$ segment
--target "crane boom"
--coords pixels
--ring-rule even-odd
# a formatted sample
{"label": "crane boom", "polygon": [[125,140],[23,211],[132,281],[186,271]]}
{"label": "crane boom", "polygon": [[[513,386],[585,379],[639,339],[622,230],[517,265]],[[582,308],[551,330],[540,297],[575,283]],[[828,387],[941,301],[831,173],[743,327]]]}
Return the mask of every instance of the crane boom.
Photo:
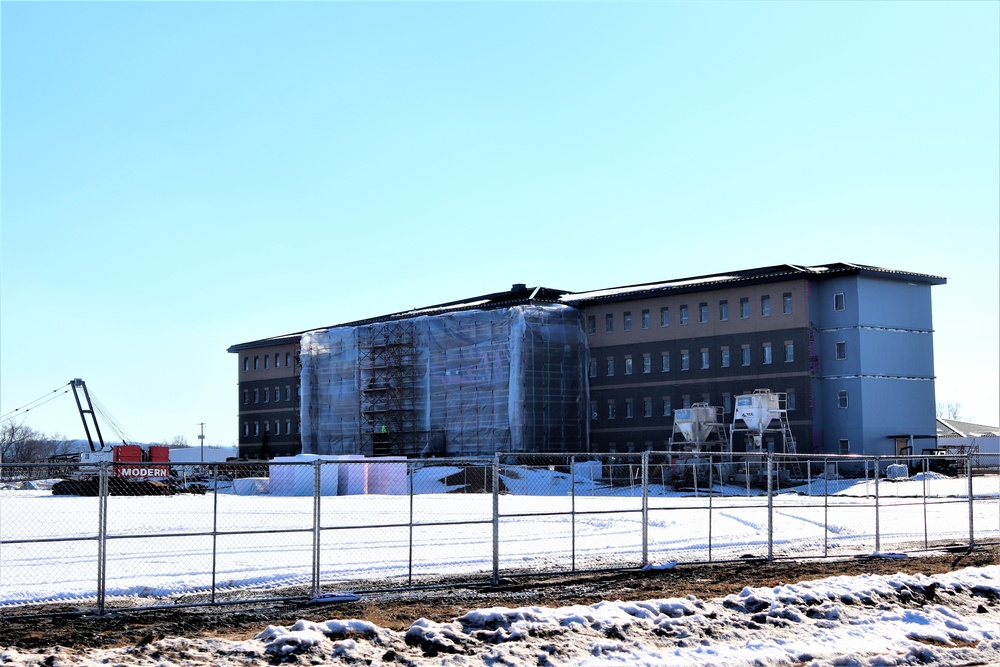
{"label": "crane boom", "polygon": [[[93,405],[91,400],[84,380],[77,378],[70,382],[91,451],[94,452],[104,450],[105,444],[93,409]],[[87,418],[88,414],[100,446],[98,449],[95,445]],[[81,389],[86,403],[86,408],[81,400],[80,393],[77,388]]]}

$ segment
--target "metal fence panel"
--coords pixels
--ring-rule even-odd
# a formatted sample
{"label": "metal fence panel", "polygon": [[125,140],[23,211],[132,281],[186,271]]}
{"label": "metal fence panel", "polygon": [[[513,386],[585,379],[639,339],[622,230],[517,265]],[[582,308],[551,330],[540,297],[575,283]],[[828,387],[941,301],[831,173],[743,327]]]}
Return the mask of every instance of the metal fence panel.
{"label": "metal fence panel", "polygon": [[756,558],[847,556],[1000,542],[1000,471],[959,456],[853,457],[648,452],[634,454],[497,456],[491,459],[367,460],[349,457],[328,461],[170,465],[169,478],[128,483],[112,463],[103,468],[60,465],[0,466],[0,617],[43,601],[91,605],[101,614],[105,609],[307,596],[338,588],[387,589],[535,574]]}

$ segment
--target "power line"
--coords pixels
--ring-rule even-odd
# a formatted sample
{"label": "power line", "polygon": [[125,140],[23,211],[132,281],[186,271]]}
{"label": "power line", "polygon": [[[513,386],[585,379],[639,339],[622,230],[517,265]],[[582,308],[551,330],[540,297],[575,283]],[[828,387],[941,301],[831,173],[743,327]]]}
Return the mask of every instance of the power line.
{"label": "power line", "polygon": [[[23,406],[12,411],[4,415],[0,416],[0,420],[4,421],[11,420],[47,403],[61,395],[69,392],[69,388],[70,383],[57,388],[46,394],[29,402]],[[51,394],[57,394],[55,397]]]}

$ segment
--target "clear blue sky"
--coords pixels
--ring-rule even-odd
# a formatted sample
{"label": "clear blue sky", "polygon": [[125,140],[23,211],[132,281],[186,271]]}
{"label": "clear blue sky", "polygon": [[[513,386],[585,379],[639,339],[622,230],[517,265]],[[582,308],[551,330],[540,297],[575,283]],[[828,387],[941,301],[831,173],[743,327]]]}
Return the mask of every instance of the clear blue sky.
{"label": "clear blue sky", "polygon": [[[506,289],[515,281],[577,291],[782,263],[854,262],[945,276],[950,282],[933,290],[938,401],[961,403],[963,417],[1000,425],[1000,333],[1000,2],[664,3],[2,3],[2,267],[0,299],[0,414],[80,376],[135,440],[152,441],[183,435],[193,444],[204,421],[208,445],[237,442],[237,358],[225,349],[235,343]],[[27,424],[45,433],[82,438],[82,426],[68,395],[29,414]]]}

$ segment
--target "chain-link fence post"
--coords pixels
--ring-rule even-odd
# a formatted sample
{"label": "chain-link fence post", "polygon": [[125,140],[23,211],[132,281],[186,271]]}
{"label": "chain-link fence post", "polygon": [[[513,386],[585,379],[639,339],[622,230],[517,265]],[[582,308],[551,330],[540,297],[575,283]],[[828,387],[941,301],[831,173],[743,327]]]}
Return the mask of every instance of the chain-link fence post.
{"label": "chain-link fence post", "polygon": [[712,563],[712,526],[713,504],[713,457],[710,452],[708,459],[708,561]]}
{"label": "chain-link fence post", "polygon": [[767,455],[766,464],[767,488],[767,538],[768,560],[773,560],[773,534],[774,530],[773,521],[773,499],[774,455],[770,451]]}
{"label": "chain-link fence post", "polygon": [[414,527],[414,480],[416,469],[412,461],[407,461],[409,504],[408,529],[408,587],[412,588],[413,584],[413,549]]}
{"label": "chain-link fence post", "polygon": [[965,455],[967,479],[968,501],[969,535],[969,549],[974,548],[975,544],[974,529],[974,508],[973,477],[972,472],[973,468],[971,451]]}
{"label": "chain-link fence post", "polygon": [[881,553],[880,542],[880,493],[879,488],[880,466],[880,458],[876,456],[873,461],[874,492],[875,500],[875,553]]}
{"label": "chain-link fence post", "polygon": [[98,615],[104,616],[105,612],[106,577],[107,573],[106,569],[107,559],[106,549],[107,545],[108,499],[109,491],[108,468],[109,462],[101,461],[99,467],[99,485],[98,489],[99,501],[98,554],[98,574],[97,591]]}
{"label": "chain-link fence post", "polygon": [[829,486],[830,466],[829,459],[823,459],[824,494],[824,557],[828,557],[829,543],[829,522],[828,518],[829,502]]}
{"label": "chain-link fence post", "polygon": [[493,562],[493,569],[492,582],[494,586],[499,585],[499,484],[500,480],[499,469],[499,455],[495,453],[492,464],[492,480],[493,506],[492,510],[493,530],[492,538]]}
{"label": "chain-link fence post", "polygon": [[321,496],[322,460],[318,459],[313,462],[313,524],[312,547],[312,577],[311,594],[314,598],[319,594],[321,537]]}
{"label": "chain-link fence post", "polygon": [[923,511],[924,533],[924,548],[928,549],[929,544],[928,527],[927,504],[927,487],[928,465],[928,459],[924,458],[921,460],[923,473],[922,478],[923,500]]}
{"label": "chain-link fence post", "polygon": [[571,456],[570,461],[571,511],[571,571],[576,572],[576,492],[575,494],[576,485],[575,456]]}
{"label": "chain-link fence post", "polygon": [[649,451],[647,450],[642,452],[641,465],[642,493],[642,567],[648,566],[648,552],[649,546],[648,542],[649,522]]}
{"label": "chain-link fence post", "polygon": [[210,594],[212,605],[216,602],[218,541],[218,519],[219,515],[218,508],[219,464],[213,465],[213,517],[212,540],[212,561],[211,590]]}

